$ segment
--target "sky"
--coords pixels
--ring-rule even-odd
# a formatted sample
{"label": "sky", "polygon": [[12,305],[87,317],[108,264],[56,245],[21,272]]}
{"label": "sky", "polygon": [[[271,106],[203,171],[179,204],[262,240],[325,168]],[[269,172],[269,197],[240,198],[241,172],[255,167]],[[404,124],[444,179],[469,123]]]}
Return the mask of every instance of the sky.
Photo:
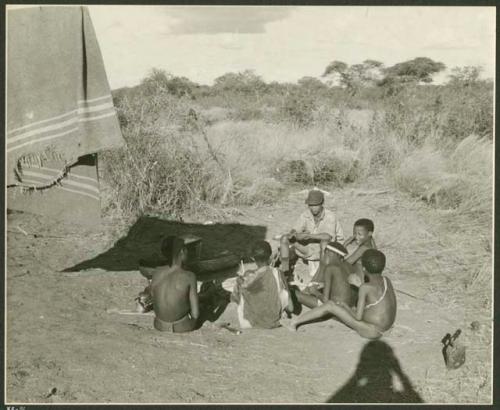
{"label": "sky", "polygon": [[[136,85],[154,68],[163,69],[174,75],[183,76],[201,84],[212,84],[214,79],[226,73],[252,69],[266,81],[294,82],[304,76],[320,77],[330,61],[338,60],[353,64],[369,59],[379,60],[387,66],[417,57],[427,57],[444,63],[449,68],[457,66],[480,65],[484,68],[483,77],[495,77],[495,7],[424,7],[284,6],[112,6],[89,6],[89,8],[112,89]],[[437,76],[436,83],[446,80],[448,71]]]}

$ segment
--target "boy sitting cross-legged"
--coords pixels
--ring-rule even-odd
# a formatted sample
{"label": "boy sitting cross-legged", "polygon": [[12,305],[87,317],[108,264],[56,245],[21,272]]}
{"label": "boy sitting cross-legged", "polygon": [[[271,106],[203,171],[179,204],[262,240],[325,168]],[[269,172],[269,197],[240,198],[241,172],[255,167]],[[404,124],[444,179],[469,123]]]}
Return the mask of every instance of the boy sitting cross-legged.
{"label": "boy sitting cross-legged", "polygon": [[365,338],[374,339],[380,338],[384,333],[390,329],[395,321],[397,306],[394,290],[390,280],[381,274],[385,266],[385,255],[380,251],[373,249],[369,249],[362,255],[362,267],[367,281],[360,286],[357,305],[356,309],[343,302],[328,301],[322,305],[310,310],[299,317],[288,321],[282,321],[282,325],[295,331],[301,324],[332,315]]}
{"label": "boy sitting cross-legged", "polygon": [[343,263],[343,258],[347,255],[347,251],[342,245],[337,242],[329,242],[326,246],[322,260],[325,265],[323,274],[324,280],[324,285],[321,290],[316,287],[308,287],[303,292],[294,287],[294,293],[298,302],[310,308],[314,308],[323,304],[330,300],[337,302],[343,302],[350,306],[354,305],[356,296],[351,287],[348,281],[350,271],[347,267],[348,264]]}
{"label": "boy sitting cross-legged", "polygon": [[268,242],[264,241],[258,241],[252,245],[251,253],[252,257],[257,266],[257,270],[249,270],[245,272],[240,272],[240,275],[237,279],[231,295],[231,300],[237,304],[237,308],[239,324],[241,328],[262,328],[269,329],[281,326],[279,322],[284,312],[293,310],[293,305],[289,294],[287,285],[281,272],[277,269],[270,266],[269,264],[272,251]]}
{"label": "boy sitting cross-legged", "polygon": [[139,267],[141,273],[151,281],[147,289],[152,298],[155,316],[154,327],[160,331],[168,331],[176,333],[188,332],[196,329],[200,312],[199,303],[199,297],[197,293],[197,282],[195,274],[185,269],[185,265],[187,258],[187,249],[182,238],[169,235],[162,243],[162,251],[168,258],[167,265],[154,268],[150,268],[143,266]]}

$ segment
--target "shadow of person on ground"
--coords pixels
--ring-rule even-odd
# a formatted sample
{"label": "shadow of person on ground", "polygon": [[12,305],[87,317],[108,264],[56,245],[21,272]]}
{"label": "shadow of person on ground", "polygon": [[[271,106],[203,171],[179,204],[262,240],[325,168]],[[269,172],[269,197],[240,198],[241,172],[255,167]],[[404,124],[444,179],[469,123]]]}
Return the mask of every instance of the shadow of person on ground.
{"label": "shadow of person on ground", "polygon": [[164,264],[164,258],[161,252],[161,243],[163,238],[173,235],[194,235],[202,238],[201,259],[208,259],[226,251],[247,260],[248,243],[265,239],[267,228],[263,226],[238,224],[238,223],[208,225],[184,223],[164,220],[157,217],[144,216],[138,219],[128,232],[126,236],[118,240],[111,249],[93,258],[64,269],[64,272],[73,272],[87,269],[98,268],[111,271],[129,271],[138,269],[138,261],[142,259],[149,261],[150,268]]}
{"label": "shadow of person on ground", "polygon": [[364,347],[360,355],[359,362],[354,374],[349,381],[327,400],[328,403],[422,403],[423,401],[419,394],[414,390],[410,381],[401,368],[398,360],[395,356],[392,348],[386,343],[380,340],[368,342]]}

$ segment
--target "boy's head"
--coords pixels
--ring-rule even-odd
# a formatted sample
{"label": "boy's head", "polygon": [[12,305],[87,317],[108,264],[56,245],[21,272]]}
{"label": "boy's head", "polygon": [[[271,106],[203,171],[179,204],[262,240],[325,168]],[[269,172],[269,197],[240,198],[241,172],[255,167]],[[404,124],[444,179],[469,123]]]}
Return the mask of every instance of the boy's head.
{"label": "boy's head", "polygon": [[184,243],[184,240],[176,236],[167,236],[162,242],[161,249],[163,254],[167,259],[167,264],[171,266],[174,262],[178,260],[182,263],[186,262],[187,256],[187,250]]}
{"label": "boy's head", "polygon": [[323,209],[324,200],[324,196],[322,192],[319,190],[314,189],[314,190],[309,191],[308,196],[305,202],[308,206],[313,216],[316,216],[320,214]]}
{"label": "boy's head", "polygon": [[361,259],[363,268],[369,273],[374,274],[381,274],[385,267],[386,262],[386,258],[384,254],[380,251],[375,249],[367,249],[363,254]]}
{"label": "boy's head", "polygon": [[354,223],[353,232],[356,242],[359,245],[363,243],[371,237],[374,231],[374,224],[372,220],[364,218],[358,220]]}
{"label": "boy's head", "polygon": [[329,242],[326,246],[325,250],[325,254],[326,262],[328,265],[330,263],[332,259],[336,258],[343,259],[348,253],[345,247],[341,244],[337,242]]}
{"label": "boy's head", "polygon": [[268,264],[272,253],[271,245],[266,241],[258,241],[253,244],[251,251],[251,256],[255,261],[258,265]]}

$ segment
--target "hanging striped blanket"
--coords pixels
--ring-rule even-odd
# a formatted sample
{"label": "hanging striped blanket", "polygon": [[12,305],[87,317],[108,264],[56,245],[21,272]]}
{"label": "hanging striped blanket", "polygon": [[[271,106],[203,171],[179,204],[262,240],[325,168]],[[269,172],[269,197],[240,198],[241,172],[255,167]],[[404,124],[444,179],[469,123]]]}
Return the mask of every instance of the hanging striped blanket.
{"label": "hanging striped blanket", "polygon": [[[87,8],[83,7],[36,7],[32,8],[8,10],[7,19],[7,130],[6,141],[7,169],[6,177],[11,201],[7,205],[38,210],[43,215],[47,211],[44,207],[25,203],[38,201],[32,191],[43,192],[45,201],[54,195],[53,203],[67,200],[78,208],[78,199],[85,201],[89,218],[93,209],[100,209],[96,159],[84,156],[106,149],[121,146],[123,142],[99,47]],[[65,212],[75,212],[59,203],[59,208],[64,208]]]}
{"label": "hanging striped blanket", "polygon": [[97,171],[97,159],[95,154],[90,154],[80,158],[78,162],[68,167],[63,173],[63,178],[60,170],[61,162],[52,160],[45,162],[43,167],[35,167],[24,170],[23,187],[37,187],[37,189],[26,190],[25,188],[17,187],[9,188],[7,192],[7,208],[39,214],[81,225],[94,225],[99,221],[101,212],[100,193]]}

